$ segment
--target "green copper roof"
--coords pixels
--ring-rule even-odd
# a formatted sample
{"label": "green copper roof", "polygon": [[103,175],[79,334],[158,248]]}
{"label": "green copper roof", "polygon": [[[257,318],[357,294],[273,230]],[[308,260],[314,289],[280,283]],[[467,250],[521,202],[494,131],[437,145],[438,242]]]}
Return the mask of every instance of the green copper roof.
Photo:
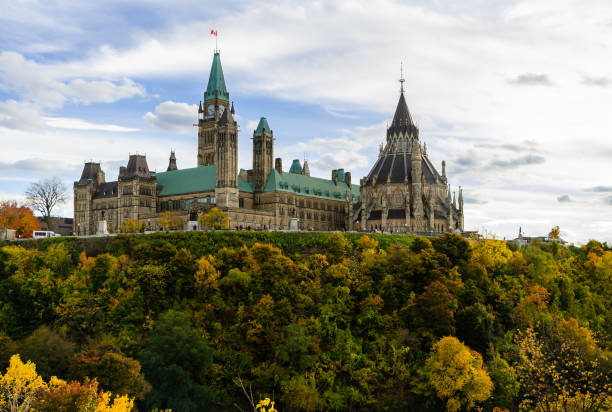
{"label": "green copper roof", "polygon": [[239,191],[252,193],[253,191],[253,183],[251,182],[244,181],[239,175],[238,178],[238,183]]}
{"label": "green copper roof", "polygon": [[257,136],[261,136],[263,133],[264,128],[265,130],[268,135],[272,134],[272,132],[265,117],[261,117],[260,121],[254,134]]}
{"label": "green copper roof", "polygon": [[164,172],[154,173],[157,180],[157,184],[163,186],[158,196],[167,196],[210,191],[214,191],[216,176],[216,167],[213,165]]}
{"label": "green copper roof", "polygon": [[215,92],[218,91],[218,97],[222,99],[229,100],[229,95],[227,91],[224,79],[223,72],[220,60],[220,56],[217,51],[214,56],[209,78],[207,89],[205,93],[205,100],[215,98]]}
{"label": "green copper roof", "polygon": [[[267,181],[264,192],[275,191],[282,191],[310,197],[340,201],[344,201],[350,190],[347,184],[343,182],[339,182],[337,186],[330,180],[293,173],[287,173],[279,174],[276,169],[272,169]],[[353,203],[359,202],[359,185],[352,185],[352,189]]]}
{"label": "green copper roof", "polygon": [[[215,187],[216,173],[216,165],[207,166],[163,172],[155,173],[157,180],[157,184],[163,186],[159,195],[160,197],[201,192],[214,191]],[[252,184],[238,177],[238,185],[240,191],[252,193]]]}
{"label": "green copper roof", "polygon": [[289,173],[297,174],[301,174],[302,172],[302,168],[299,159],[294,159],[290,168]]}

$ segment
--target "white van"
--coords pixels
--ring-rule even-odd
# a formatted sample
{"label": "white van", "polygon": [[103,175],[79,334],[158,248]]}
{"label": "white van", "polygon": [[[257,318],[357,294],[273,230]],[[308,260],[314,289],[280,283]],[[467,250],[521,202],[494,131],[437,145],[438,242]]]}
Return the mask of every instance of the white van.
{"label": "white van", "polygon": [[54,233],[56,232],[50,231],[34,231],[32,237],[34,239],[39,239],[52,237],[56,237],[61,236],[61,235]]}

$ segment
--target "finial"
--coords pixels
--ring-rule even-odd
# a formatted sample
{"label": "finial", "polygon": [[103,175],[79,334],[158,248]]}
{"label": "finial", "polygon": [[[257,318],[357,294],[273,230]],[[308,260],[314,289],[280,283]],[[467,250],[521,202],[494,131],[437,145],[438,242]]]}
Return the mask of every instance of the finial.
{"label": "finial", "polygon": [[404,91],[404,87],[403,85],[405,81],[403,74],[403,62],[401,62],[400,65],[400,77],[399,81],[401,86],[400,91],[402,95]]}
{"label": "finial", "polygon": [[218,44],[217,46],[218,31],[213,29],[212,28],[210,34],[214,36],[215,36],[215,53],[219,53]]}

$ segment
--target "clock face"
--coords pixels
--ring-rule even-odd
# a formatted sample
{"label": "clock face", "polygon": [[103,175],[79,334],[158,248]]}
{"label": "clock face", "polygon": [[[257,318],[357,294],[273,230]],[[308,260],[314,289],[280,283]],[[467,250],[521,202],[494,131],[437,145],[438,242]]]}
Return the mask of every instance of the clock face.
{"label": "clock face", "polygon": [[219,107],[219,114],[222,115],[225,109],[226,109],[224,105],[222,104],[220,104]]}
{"label": "clock face", "polygon": [[207,109],[207,113],[210,117],[211,116],[215,113],[214,112],[215,109],[213,105],[209,105]]}

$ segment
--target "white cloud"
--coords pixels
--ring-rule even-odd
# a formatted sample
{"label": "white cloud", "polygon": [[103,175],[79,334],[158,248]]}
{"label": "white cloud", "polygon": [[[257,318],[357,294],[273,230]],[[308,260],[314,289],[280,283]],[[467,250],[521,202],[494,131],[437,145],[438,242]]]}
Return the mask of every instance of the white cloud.
{"label": "white cloud", "polygon": [[82,119],[75,118],[53,117],[44,117],[43,119],[48,126],[56,128],[64,129],[87,130],[91,130],[115,132],[135,132],[141,130],[136,128],[131,128],[110,124],[102,124],[92,123]]}
{"label": "white cloud", "polygon": [[155,109],[155,113],[147,112],[143,118],[148,121],[154,126],[163,130],[182,133],[197,133],[193,125],[197,120],[197,116],[198,106],[179,102],[167,101],[158,105]]}
{"label": "white cloud", "polygon": [[[282,99],[320,105],[330,113],[350,117],[365,109],[391,119],[398,94],[399,61],[404,61],[408,102],[434,165],[445,159],[452,185],[462,185],[475,202],[466,207],[466,227],[490,229],[501,235],[514,235],[521,224],[535,234],[547,232],[553,224],[559,224],[572,240],[584,240],[591,236],[610,241],[610,226],[600,222],[612,221],[612,210],[605,202],[603,190],[586,192],[585,188],[608,187],[609,156],[610,71],[612,55],[604,52],[612,41],[610,19],[612,3],[595,0],[488,2],[484,7],[481,1],[419,3],[351,0],[304,3],[296,1],[272,3],[247,2],[218,9],[212,17],[205,5],[201,5],[205,18],[166,20],[157,29],[128,31],[122,44],[101,39],[97,48],[59,60],[24,58],[21,53],[1,53],[2,89],[25,100],[0,103],[0,126],[35,129],[41,125],[37,112],[68,103],[88,104],[98,89],[100,102],[143,95],[145,90],[130,78],[153,83],[162,77],[177,81],[187,77],[205,80],[211,57],[212,40],[201,36],[213,25],[220,28],[223,65],[230,92],[261,98]],[[328,166],[352,169],[355,182],[359,173],[366,174],[376,158],[378,144],[385,140],[385,128],[374,115],[375,126],[357,116],[352,129],[309,137],[301,142],[277,140],[277,153],[300,158],[307,151],[314,172],[329,176]],[[150,150],[151,162],[166,167],[167,145],[116,132],[116,138],[97,135],[95,156],[117,159],[134,149]],[[184,103],[173,103],[146,114],[145,118],[160,129],[196,135],[192,126],[197,110]],[[27,139],[31,146],[5,151],[6,158],[33,158],[42,156],[37,144],[55,150],[41,139],[64,139],[71,144],[60,144],[68,157],[89,158],[93,149],[79,147],[81,140],[71,133],[66,138],[53,133]],[[59,31],[57,20],[34,9],[33,22]],[[251,148],[240,145],[240,165],[248,165]],[[10,19],[24,23],[30,18],[25,11],[16,14],[11,6]],[[519,82],[547,84],[551,87],[516,87]],[[185,153],[193,153],[193,138],[182,146]],[[0,138],[15,139],[16,134],[0,129]],[[572,199],[563,205],[556,200],[561,192]],[[204,52],[194,52],[194,45],[204,48]]]}
{"label": "white cloud", "polygon": [[13,100],[9,100],[5,102],[0,101],[0,125],[12,129],[34,130],[41,129],[45,124],[41,117],[40,110],[35,105],[25,102],[20,102]]}

